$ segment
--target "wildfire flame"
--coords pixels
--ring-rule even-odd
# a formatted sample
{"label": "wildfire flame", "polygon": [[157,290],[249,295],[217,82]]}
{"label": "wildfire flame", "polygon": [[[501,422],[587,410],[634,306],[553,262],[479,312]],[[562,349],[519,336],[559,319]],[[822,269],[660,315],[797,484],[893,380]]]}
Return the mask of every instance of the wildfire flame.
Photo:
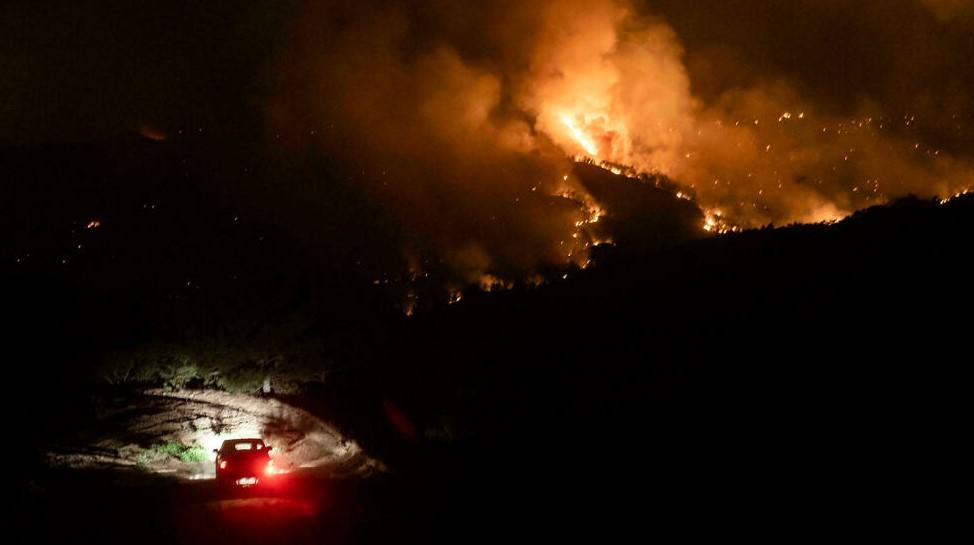
{"label": "wildfire flame", "polygon": [[567,113],[560,116],[561,123],[569,130],[571,136],[575,142],[585,150],[585,152],[594,157],[598,156],[599,152],[598,146],[595,143],[575,122]]}
{"label": "wildfire flame", "polygon": [[[479,283],[482,289],[502,289],[509,281],[494,274],[530,274],[547,265],[588,263],[588,248],[606,241],[613,222],[599,220],[607,213],[583,187],[562,173],[568,160],[585,161],[644,184],[664,178],[678,199],[696,202],[705,215],[700,231],[720,233],[769,225],[836,221],[851,213],[910,193],[925,197],[958,195],[972,186],[974,162],[923,143],[917,124],[921,113],[884,114],[882,105],[847,111],[824,108],[795,85],[772,74],[742,86],[739,77],[707,79],[708,96],[695,96],[685,48],[675,30],[641,3],[630,0],[538,0],[534,2],[484,2],[493,8],[415,20],[409,9],[382,17],[359,17],[362,7],[388,3],[367,0],[358,3],[307,2],[301,17],[322,23],[302,25],[284,56],[280,92],[268,110],[275,129],[289,145],[320,144],[389,208],[414,237],[435,250],[467,285]],[[442,38],[435,47],[418,46],[409,56],[399,50],[402,29],[416,26]],[[467,41],[451,41],[457,21],[488,41],[481,55],[465,55]],[[557,208],[537,194],[573,200]],[[724,60],[699,51],[702,67]],[[459,287],[448,294],[452,303],[463,298]],[[426,273],[411,265],[413,280]],[[452,29],[437,28],[448,20]]]}

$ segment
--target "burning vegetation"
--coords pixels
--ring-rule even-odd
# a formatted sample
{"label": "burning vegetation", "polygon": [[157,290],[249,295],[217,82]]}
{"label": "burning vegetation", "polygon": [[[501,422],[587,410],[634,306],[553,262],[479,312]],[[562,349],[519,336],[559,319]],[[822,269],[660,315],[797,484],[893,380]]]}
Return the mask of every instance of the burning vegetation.
{"label": "burning vegetation", "polygon": [[[366,532],[352,542],[438,542],[485,528],[506,539],[529,522],[550,542],[553,530],[578,538],[580,520],[597,535],[645,533],[647,502],[630,502],[633,489],[702,518],[671,489],[711,503],[711,489],[757,491],[791,515],[819,508],[781,499],[784,488],[814,505],[820,495],[861,485],[903,508],[899,492],[920,499],[902,481],[947,482],[957,474],[943,454],[958,453],[969,376],[956,357],[969,333],[971,241],[974,237],[974,137],[967,125],[974,117],[974,5],[968,0],[746,0],[565,0],[454,2],[419,0],[306,0],[260,3],[243,22],[236,2],[166,4],[125,18],[64,2],[48,25],[32,24],[46,7],[14,2],[3,66],[20,75],[0,93],[0,138],[44,124],[58,136],[35,148],[25,135],[0,151],[5,174],[0,255],[14,392],[19,489],[52,498],[30,507],[40,520],[63,520],[72,540],[105,542],[98,533],[117,524],[120,543],[149,534],[143,515],[163,526],[178,494],[117,510],[143,491],[101,487],[105,505],[75,484],[104,469],[130,468],[191,478],[212,476],[211,448],[228,438],[261,436],[281,455],[279,470],[318,469],[364,476],[390,463],[382,482],[323,490],[338,510],[314,523],[334,543],[333,521],[347,517]],[[186,87],[238,99],[267,119],[239,121],[235,105],[215,108]],[[253,58],[234,67],[236,39],[261,49],[274,82],[259,78]],[[93,125],[117,136],[70,143],[71,127]],[[239,30],[271,26],[269,14],[290,22],[277,31],[215,32],[219,23]],[[179,55],[202,59],[182,72]],[[74,108],[96,97],[107,106]],[[118,119],[133,133],[117,137]]]}
{"label": "burning vegetation", "polygon": [[[499,0],[461,8],[438,4],[427,10],[407,2],[305,2],[290,45],[281,61],[280,93],[269,106],[270,121],[285,146],[319,148],[339,158],[416,238],[415,251],[444,260],[461,283],[496,287],[532,276],[543,267],[588,264],[591,247],[613,240],[612,234],[595,227],[612,208],[592,195],[574,175],[571,162],[594,164],[636,180],[665,180],[678,198],[695,202],[704,213],[697,229],[705,235],[775,224],[833,222],[859,209],[911,194],[926,197],[952,195],[967,190],[974,180],[971,162],[925,141],[915,113],[893,115],[875,103],[839,111],[819,103],[785,78],[770,74],[743,85],[724,80],[721,92],[694,93],[694,75],[676,30],[644,4],[622,0],[582,0],[515,3]],[[937,15],[963,9],[930,2]],[[702,79],[715,79],[722,70],[711,70]]]}

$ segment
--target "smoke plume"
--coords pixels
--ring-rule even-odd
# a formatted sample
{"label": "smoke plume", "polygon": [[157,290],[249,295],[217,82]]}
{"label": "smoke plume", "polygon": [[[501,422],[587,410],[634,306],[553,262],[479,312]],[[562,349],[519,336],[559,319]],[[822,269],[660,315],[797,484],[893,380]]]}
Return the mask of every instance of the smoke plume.
{"label": "smoke plume", "polygon": [[943,20],[948,20],[961,15],[971,15],[974,11],[974,1],[970,0],[922,0],[922,3],[934,13],[939,18]]}
{"label": "smoke plume", "polygon": [[[665,175],[695,197],[700,206],[741,227],[836,219],[857,209],[910,193],[925,196],[953,194],[973,184],[974,172],[963,151],[943,148],[939,143],[956,141],[942,130],[950,118],[935,106],[941,96],[953,99],[954,119],[971,104],[964,95],[924,86],[925,100],[862,93],[847,103],[827,98],[829,87],[809,83],[800,70],[777,66],[744,38],[716,44],[678,34],[681,9],[667,2],[641,3],[618,0],[493,0],[473,5],[442,0],[345,2],[305,1],[294,21],[289,45],[279,64],[279,90],[268,111],[272,126],[288,147],[316,146],[338,159],[414,237],[409,251],[441,256],[464,280],[475,281],[485,274],[524,275],[541,266],[581,261],[594,236],[585,228],[601,214],[600,206],[570,175],[573,158],[627,166],[643,173]],[[970,1],[894,1],[905,17],[920,10],[932,25],[959,25]]]}

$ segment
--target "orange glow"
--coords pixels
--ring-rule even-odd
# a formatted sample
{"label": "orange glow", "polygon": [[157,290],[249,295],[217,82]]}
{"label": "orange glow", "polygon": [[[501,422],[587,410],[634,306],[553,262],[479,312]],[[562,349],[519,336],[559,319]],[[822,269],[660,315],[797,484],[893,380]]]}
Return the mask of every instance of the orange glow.
{"label": "orange glow", "polygon": [[[973,184],[974,163],[918,141],[921,112],[882,113],[880,104],[835,113],[779,73],[747,78],[721,55],[686,50],[677,31],[652,11],[652,3],[629,0],[539,0],[506,4],[488,17],[466,20],[461,12],[414,22],[406,12],[393,26],[384,17],[362,18],[341,3],[308,2],[301,14],[314,24],[302,24],[282,57],[280,91],[268,108],[273,128],[289,146],[317,145],[350,172],[361,172],[361,183],[424,247],[429,246],[463,285],[448,287],[447,303],[460,303],[467,285],[494,291],[549,265],[588,264],[590,247],[608,241],[607,208],[565,171],[572,159],[593,164],[638,183],[665,180],[678,199],[695,202],[704,214],[700,230],[717,234],[750,228],[805,222],[834,222],[858,210],[909,194],[946,200]],[[475,36],[491,36],[484,55],[466,55],[466,38],[454,44],[452,32],[437,33],[437,46],[400,54],[401,29],[438,20],[463,23]],[[412,247],[406,251],[410,280],[425,278],[424,261]],[[707,70],[703,81],[692,81],[686,58]],[[542,195],[571,199],[558,207],[543,205]],[[419,310],[415,298],[403,302],[402,313],[408,317]],[[330,28],[334,21],[346,20],[350,28]],[[326,139],[316,131],[323,126],[332,127]],[[969,0],[922,0],[942,4]]]}
{"label": "orange glow", "polygon": [[144,124],[140,126],[139,132],[141,136],[149,140],[156,141],[165,141],[167,137],[166,133],[159,129],[155,127],[148,125]]}
{"label": "orange glow", "polygon": [[514,283],[497,276],[489,274],[482,274],[479,280],[479,285],[481,290],[487,292],[509,290],[514,287]]}
{"label": "orange glow", "polygon": [[940,199],[940,204],[946,204],[955,199],[966,195],[970,193],[974,192],[974,190],[967,188],[945,198]]}
{"label": "orange glow", "polygon": [[716,234],[725,234],[731,232],[736,232],[742,230],[738,226],[730,224],[726,219],[720,210],[712,209],[705,209],[704,214],[705,218],[703,227],[704,231]]}
{"label": "orange glow", "polygon": [[562,114],[560,118],[563,125],[568,128],[572,138],[591,156],[597,156],[599,152],[598,147],[593,140],[580,129],[572,119],[571,117],[566,114]]}

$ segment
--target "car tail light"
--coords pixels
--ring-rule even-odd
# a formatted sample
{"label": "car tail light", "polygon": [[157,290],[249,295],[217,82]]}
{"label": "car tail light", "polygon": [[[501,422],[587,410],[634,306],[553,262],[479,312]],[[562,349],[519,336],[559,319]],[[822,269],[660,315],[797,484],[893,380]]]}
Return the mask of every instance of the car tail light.
{"label": "car tail light", "polygon": [[273,460],[269,460],[265,468],[265,472],[268,476],[269,475],[273,474],[274,470]]}
{"label": "car tail light", "polygon": [[227,466],[227,462],[226,460],[222,460],[219,464],[220,469],[225,469]]}

